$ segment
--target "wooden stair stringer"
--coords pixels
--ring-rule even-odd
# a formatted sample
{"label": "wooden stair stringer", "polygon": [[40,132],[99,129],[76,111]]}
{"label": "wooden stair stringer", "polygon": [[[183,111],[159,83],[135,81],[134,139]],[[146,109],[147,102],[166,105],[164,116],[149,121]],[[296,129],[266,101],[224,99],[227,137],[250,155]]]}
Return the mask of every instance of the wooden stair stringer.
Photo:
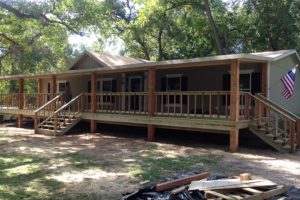
{"label": "wooden stair stringer", "polygon": [[249,130],[255,135],[261,139],[266,143],[276,150],[281,153],[288,153],[288,150],[284,148],[283,147],[283,146],[277,143],[272,139],[274,138],[271,138],[266,135],[266,131],[262,130],[259,130],[256,125],[255,127],[254,125],[253,127],[253,125],[249,127]]}

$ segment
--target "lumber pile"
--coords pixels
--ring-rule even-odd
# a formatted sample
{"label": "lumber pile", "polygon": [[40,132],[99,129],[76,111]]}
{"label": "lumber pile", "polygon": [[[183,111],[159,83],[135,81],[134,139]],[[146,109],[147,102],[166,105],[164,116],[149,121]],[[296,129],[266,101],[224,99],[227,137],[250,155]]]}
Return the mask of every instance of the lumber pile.
{"label": "lumber pile", "polygon": [[[171,190],[171,195],[175,195],[182,192],[199,192],[204,195],[204,199],[213,200],[260,200],[269,199],[276,196],[284,194],[287,190],[285,186],[279,185],[271,181],[263,179],[252,179],[250,173],[242,174],[238,177],[232,177],[224,178],[216,180],[207,180],[210,174],[207,172],[199,174],[179,179],[157,184],[155,188],[157,192],[167,190]],[[285,199],[283,195],[281,200]]]}

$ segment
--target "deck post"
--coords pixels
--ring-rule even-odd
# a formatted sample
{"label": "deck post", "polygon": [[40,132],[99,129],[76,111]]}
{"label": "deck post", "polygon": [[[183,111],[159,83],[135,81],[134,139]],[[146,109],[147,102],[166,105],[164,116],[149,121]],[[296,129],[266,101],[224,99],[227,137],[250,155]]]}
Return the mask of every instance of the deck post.
{"label": "deck post", "polygon": [[[148,72],[148,115],[150,116],[154,116],[155,110],[154,111],[155,105],[155,95],[156,77],[156,71],[154,68],[150,68]],[[148,141],[154,141],[155,137],[155,126],[150,124],[148,124]]]}
{"label": "deck post", "polygon": [[297,145],[299,145],[300,147],[300,120],[298,120],[297,123]]}
{"label": "deck post", "polygon": [[[23,109],[24,107],[24,78],[19,78],[19,109]],[[20,114],[18,117],[18,127],[21,128],[23,123],[23,115]]]}
{"label": "deck post", "polygon": [[[92,113],[96,113],[96,103],[97,105],[96,98],[96,83],[97,77],[96,72],[93,72],[91,75],[91,111]],[[90,129],[91,133],[95,133],[96,131],[96,122],[95,120],[91,120],[90,125]]]}
{"label": "deck post", "polygon": [[44,100],[42,93],[43,93],[43,79],[40,78],[37,80],[38,84],[38,100],[37,104],[39,108],[40,107],[46,102],[43,102]]}
{"label": "deck post", "polygon": [[268,98],[268,63],[262,63],[262,67],[261,71],[262,69],[261,76],[261,84],[262,88],[261,86],[262,89],[261,89],[264,96]]}
{"label": "deck post", "polygon": [[[55,98],[57,90],[57,79],[56,75],[52,75],[51,80],[51,97],[52,99]],[[56,110],[56,104],[54,104],[51,106],[53,111]]]}
{"label": "deck post", "polygon": [[230,117],[232,122],[236,123],[235,129],[230,131],[230,152],[232,152],[233,153],[238,151],[239,137],[239,130],[237,126],[237,124],[239,120],[239,86],[240,64],[239,60],[232,60],[231,65],[231,78],[230,107]]}

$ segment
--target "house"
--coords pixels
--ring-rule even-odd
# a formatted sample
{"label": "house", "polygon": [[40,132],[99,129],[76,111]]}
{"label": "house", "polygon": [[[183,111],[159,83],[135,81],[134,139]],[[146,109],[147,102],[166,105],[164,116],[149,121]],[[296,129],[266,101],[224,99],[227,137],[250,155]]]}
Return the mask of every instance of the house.
{"label": "house", "polygon": [[[153,141],[155,137],[155,128],[159,127],[176,129],[205,131],[211,133],[223,133],[228,134],[230,141],[230,150],[235,153],[238,149],[239,137],[239,130],[248,129],[273,147],[279,151],[287,151],[294,152],[300,143],[300,79],[296,78],[294,96],[288,101],[282,96],[283,86],[280,80],[291,68],[300,62],[299,56],[295,50],[283,50],[279,51],[244,54],[236,54],[187,59],[152,62],[138,59],[86,51],[65,71],[40,74],[1,76],[0,80],[19,80],[19,94],[0,94],[0,114],[17,115],[19,128],[22,126],[23,116],[32,117],[35,121],[35,133],[62,135],[72,128],[79,120],[89,120],[91,132],[95,132],[97,122],[105,123],[135,125],[148,127],[148,140]],[[36,80],[38,91],[32,94],[24,93],[24,85],[29,79]],[[73,97],[67,101],[64,96],[67,86]]]}

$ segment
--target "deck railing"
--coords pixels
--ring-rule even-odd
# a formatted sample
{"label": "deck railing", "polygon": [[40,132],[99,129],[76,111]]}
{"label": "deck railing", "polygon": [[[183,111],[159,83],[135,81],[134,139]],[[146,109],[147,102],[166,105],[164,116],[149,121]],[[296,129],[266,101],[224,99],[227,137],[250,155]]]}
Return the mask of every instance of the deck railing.
{"label": "deck railing", "polygon": [[155,92],[155,114],[165,116],[172,116],[202,118],[215,118],[230,119],[230,92],[224,91],[182,91],[178,92]]}
{"label": "deck railing", "polygon": [[36,109],[40,107],[46,103],[52,98],[52,94],[46,93],[24,93],[24,105],[23,109],[27,109],[32,110]]}
{"label": "deck railing", "polygon": [[[129,114],[133,114],[144,115],[148,113],[148,93],[146,92],[113,92],[107,93],[109,92],[106,92],[102,93],[96,93],[96,112],[99,113],[108,113]],[[84,106],[85,104],[84,110],[88,112],[92,111],[92,96],[89,92],[84,95]]]}
{"label": "deck railing", "polygon": [[[283,146],[289,145],[291,153],[295,151],[295,144],[297,135],[296,133],[300,131],[298,125],[297,120],[291,115],[283,111],[265,100],[262,99],[249,93],[244,93],[242,96],[245,103],[242,112],[245,113],[245,118],[252,120],[256,124],[258,128],[262,128],[268,132],[273,133],[275,137],[283,141],[282,142]],[[299,142],[299,137],[298,140]]]}
{"label": "deck railing", "polygon": [[[0,94],[0,107],[5,108],[19,108],[20,105],[22,105],[23,109],[35,110],[36,109],[43,105],[52,98],[52,95],[51,94],[43,93],[25,93],[21,94],[17,93],[11,93],[7,94]],[[20,102],[21,98],[20,99],[21,95],[23,100],[24,101]]]}
{"label": "deck railing", "polygon": [[1,95],[0,93],[0,107],[5,108],[18,108],[19,106],[19,100],[20,96],[19,93],[10,93],[6,94],[2,93]]}

